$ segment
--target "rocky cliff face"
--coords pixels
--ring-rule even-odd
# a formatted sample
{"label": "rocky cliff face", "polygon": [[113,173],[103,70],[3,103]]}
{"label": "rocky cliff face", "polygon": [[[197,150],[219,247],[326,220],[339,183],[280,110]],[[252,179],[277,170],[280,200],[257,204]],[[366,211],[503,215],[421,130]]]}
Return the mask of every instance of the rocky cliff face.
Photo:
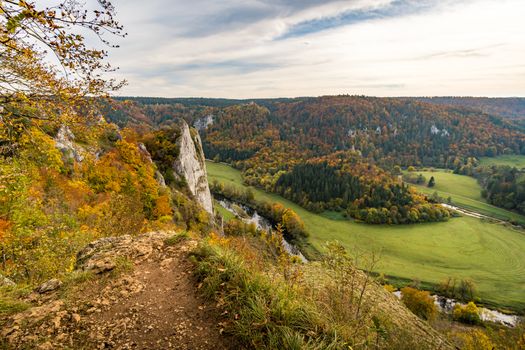
{"label": "rocky cliff face", "polygon": [[173,165],[174,173],[176,177],[185,179],[190,191],[198,202],[203,206],[203,208],[211,214],[213,214],[212,198],[207,179],[204,154],[202,150],[202,146],[200,138],[197,132],[191,132],[187,123],[181,120],[181,136],[178,141],[178,145],[180,150],[180,155]]}
{"label": "rocky cliff face", "polygon": [[56,148],[62,152],[64,158],[68,160],[74,160],[78,162],[82,162],[84,158],[83,152],[84,154],[85,150],[81,147],[74,143],[75,136],[68,127],[63,125],[60,128],[55,138],[55,144]]}

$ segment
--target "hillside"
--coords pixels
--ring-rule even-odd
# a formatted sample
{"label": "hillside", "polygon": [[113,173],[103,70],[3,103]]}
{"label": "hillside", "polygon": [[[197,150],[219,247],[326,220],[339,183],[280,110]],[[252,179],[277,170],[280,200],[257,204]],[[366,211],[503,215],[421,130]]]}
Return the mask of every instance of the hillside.
{"label": "hillside", "polygon": [[[68,348],[96,348],[102,346],[109,346],[117,348],[164,349],[234,349],[264,346],[255,339],[257,331],[251,330],[253,338],[244,340],[245,347],[230,334],[236,332],[234,324],[250,322],[243,317],[232,319],[228,316],[228,305],[213,303],[213,299],[203,297],[191,272],[195,267],[190,258],[194,254],[201,254],[198,241],[185,235],[166,232],[153,232],[134,237],[127,235],[93,242],[79,253],[80,259],[77,268],[63,284],[56,284],[32,293],[25,298],[28,309],[2,320],[3,346],[18,348],[30,346],[41,349]],[[388,335],[390,342],[416,344],[421,348],[437,348],[446,349],[451,347],[435,331],[404,308],[395,297],[370,280],[366,298],[373,298],[374,313],[381,313],[385,329],[396,333]],[[226,246],[224,242],[210,242],[208,247],[247,253],[248,250]],[[304,276],[312,277],[324,272],[319,270],[320,266],[296,267],[304,270]],[[212,266],[208,273],[224,273],[224,268]],[[268,326],[277,321],[268,313]],[[226,267],[232,269],[231,273],[245,265]],[[196,275],[203,277],[197,266]],[[365,316],[371,310],[363,310]],[[321,341],[312,337],[312,342]],[[204,280],[204,284],[209,284],[210,280]]]}
{"label": "hillside", "polygon": [[427,98],[417,98],[417,100],[435,104],[469,108],[482,111],[484,113],[490,114],[512,119],[525,119],[525,98],[498,98],[476,97],[429,97]]}
{"label": "hillside", "polygon": [[[3,203],[2,246],[6,263],[1,269],[0,306],[3,347],[19,349],[26,345],[43,348],[110,346],[123,349],[132,344],[145,348],[221,348],[344,348],[348,346],[365,349],[373,342],[376,349],[448,349],[452,342],[461,342],[457,331],[444,336],[413,314],[372,276],[358,269],[352,253],[334,242],[320,261],[303,265],[287,253],[278,237],[288,228],[289,214],[272,234],[230,225],[226,237],[220,236],[219,218],[205,210],[210,199],[203,152],[197,133],[180,120],[167,127],[148,131],[117,128],[113,125],[100,122],[88,128],[49,128],[49,134],[32,131],[39,143],[29,142],[20,147],[18,153],[2,163],[2,176],[6,181],[22,173],[27,182],[5,181]],[[40,213],[38,222],[26,213]],[[460,336],[473,339],[469,332]],[[18,168],[8,164],[24,164]],[[354,280],[351,286],[343,281]]]}
{"label": "hillside", "polygon": [[[322,348],[329,344],[337,348],[374,340],[378,348],[391,348],[389,344],[416,344],[421,348],[451,348],[447,340],[403,306],[399,300],[374,281],[372,277],[356,269],[349,259],[345,266],[360,281],[352,287],[364,293],[364,299],[343,297],[354,309],[340,309],[338,302],[326,310],[324,296],[312,292],[324,289],[328,296],[338,282],[327,265],[319,263],[304,266],[286,253],[276,235],[259,231],[250,234],[230,229],[230,237],[221,236],[214,214],[205,210],[211,205],[203,154],[198,135],[180,120],[169,129],[154,130],[140,136],[136,131],[118,129],[113,125],[100,122],[87,129],[67,128],[50,129],[48,134],[32,130],[35,139],[21,147],[15,156],[4,160],[1,168],[5,194],[2,198],[2,252],[0,303],[2,348],[88,348],[106,346],[121,348],[135,347],[153,349],[178,348],[273,348],[276,341],[280,348]],[[252,305],[263,300],[268,305],[256,316],[251,314]],[[262,288],[250,295],[251,288]],[[253,286],[243,292],[246,283]],[[230,305],[231,298],[239,301]]]}
{"label": "hillside", "polygon": [[[116,103],[119,113],[133,119],[139,115],[153,125],[161,125],[174,117],[183,117],[191,124],[209,115],[213,115],[213,123],[209,129],[203,130],[210,148],[210,158],[218,153],[222,158],[236,160],[243,159],[278,141],[289,143],[292,139],[301,152],[308,152],[313,155],[323,155],[338,150],[356,149],[365,157],[387,165],[414,165],[419,164],[446,167],[453,167],[457,157],[461,161],[464,157],[502,154],[505,150],[520,154],[524,144],[524,134],[512,130],[515,125],[493,116],[478,111],[418,102],[411,99],[397,98],[378,98],[354,96],[327,96],[316,98],[253,100],[240,103],[235,100],[229,101],[227,106],[218,107],[215,100],[183,99],[154,99],[136,98],[126,105]],[[110,118],[117,118],[110,112]]]}

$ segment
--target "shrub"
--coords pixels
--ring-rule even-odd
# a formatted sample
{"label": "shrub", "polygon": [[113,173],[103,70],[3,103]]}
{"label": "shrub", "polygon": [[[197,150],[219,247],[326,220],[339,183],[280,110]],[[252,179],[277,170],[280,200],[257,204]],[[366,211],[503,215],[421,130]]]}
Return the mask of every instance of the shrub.
{"label": "shrub", "polygon": [[393,285],[389,284],[387,284],[383,286],[385,290],[391,293],[395,292],[396,290],[396,289]]}
{"label": "shrub", "polygon": [[482,323],[479,312],[478,308],[474,302],[470,302],[464,306],[457,304],[454,306],[453,315],[454,320],[464,323],[471,324],[480,324]]}
{"label": "shrub", "polygon": [[189,239],[189,235],[187,231],[182,231],[182,232],[175,234],[165,239],[164,242],[166,245],[171,246],[178,244],[178,243]]}
{"label": "shrub", "polygon": [[402,301],[407,307],[409,309],[420,318],[428,320],[434,317],[437,311],[434,300],[430,295],[429,291],[421,291],[415,288],[410,287],[406,287],[401,289],[402,295]]}
{"label": "shrub", "polygon": [[[492,341],[481,329],[475,329],[469,332],[463,332],[456,335],[456,342],[462,350],[487,350],[500,349]],[[517,349],[522,349],[518,347]]]}

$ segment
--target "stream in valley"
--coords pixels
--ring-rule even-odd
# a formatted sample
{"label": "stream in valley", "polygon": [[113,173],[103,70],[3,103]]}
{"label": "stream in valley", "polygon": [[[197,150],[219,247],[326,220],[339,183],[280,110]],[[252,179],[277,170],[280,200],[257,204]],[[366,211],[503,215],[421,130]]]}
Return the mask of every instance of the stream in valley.
{"label": "stream in valley", "polygon": [[[521,317],[516,315],[505,314],[501,312],[478,306],[479,311],[481,320],[486,322],[490,322],[497,323],[510,327],[516,326],[521,319]],[[432,295],[435,304],[439,311],[443,313],[450,314],[452,313],[455,305],[458,304],[464,307],[466,304],[457,301],[453,299],[437,295]],[[393,292],[397,297],[401,299],[402,295],[401,291]]]}
{"label": "stream in valley", "polygon": [[[225,198],[217,198],[217,202],[224,208],[233,214],[238,218],[248,223],[252,223],[256,225],[257,229],[265,231],[269,231],[274,228],[270,220],[262,216],[255,210],[247,206],[230,200]],[[297,247],[290,243],[283,237],[282,243],[285,250],[291,255],[299,257],[304,263],[308,261],[300,251]]]}
{"label": "stream in valley", "polygon": [[[255,210],[247,206],[230,200],[225,198],[217,198],[217,202],[224,208],[233,214],[238,218],[248,223],[254,223],[258,229],[266,231],[272,230],[273,226],[270,220],[262,216]],[[511,327],[515,326],[520,321],[521,316],[505,314],[495,310],[479,307],[481,320],[502,324]],[[439,310],[444,313],[451,313],[456,304],[465,305],[456,301],[456,300],[437,295],[433,295],[434,301]],[[308,261],[299,250],[298,248],[291,244],[283,238],[283,245],[287,252],[292,255],[297,256],[304,262]],[[393,293],[401,299],[401,291]]]}

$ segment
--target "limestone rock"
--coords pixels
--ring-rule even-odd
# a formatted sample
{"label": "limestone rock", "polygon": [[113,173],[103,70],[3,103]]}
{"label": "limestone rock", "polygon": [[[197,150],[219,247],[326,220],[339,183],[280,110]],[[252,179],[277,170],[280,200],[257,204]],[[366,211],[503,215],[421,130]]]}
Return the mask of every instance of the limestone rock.
{"label": "limestone rock", "polygon": [[199,131],[205,130],[211,125],[214,123],[214,116],[210,114],[204,117],[200,118],[195,121],[193,125],[195,129],[196,129]]}
{"label": "limestone rock", "polygon": [[179,156],[173,165],[174,173],[176,177],[185,179],[190,191],[203,208],[211,214],[213,214],[213,209],[211,193],[208,185],[204,154],[202,150],[202,143],[199,135],[196,131],[193,136],[186,121],[181,121],[181,136],[178,141],[180,152]]}
{"label": "limestone rock", "polygon": [[57,290],[62,285],[61,281],[55,278],[54,278],[42,284],[37,288],[37,292],[41,294],[42,294]]}
{"label": "limestone rock", "polygon": [[75,136],[68,127],[63,125],[60,128],[55,138],[55,147],[61,151],[66,159],[74,160],[78,162],[82,162],[84,158],[83,154],[84,150],[79,146],[74,143]]}
{"label": "limestone rock", "polygon": [[113,270],[116,266],[116,262],[119,257],[126,257],[138,261],[146,260],[150,257],[154,250],[163,245],[168,233],[162,232],[151,232],[134,238],[128,235],[103,238],[90,243],[77,254],[76,270],[91,271],[98,274]]}
{"label": "limestone rock", "polygon": [[14,282],[8,278],[2,275],[0,275],[0,287],[7,286],[14,286],[16,285],[15,282]]}

